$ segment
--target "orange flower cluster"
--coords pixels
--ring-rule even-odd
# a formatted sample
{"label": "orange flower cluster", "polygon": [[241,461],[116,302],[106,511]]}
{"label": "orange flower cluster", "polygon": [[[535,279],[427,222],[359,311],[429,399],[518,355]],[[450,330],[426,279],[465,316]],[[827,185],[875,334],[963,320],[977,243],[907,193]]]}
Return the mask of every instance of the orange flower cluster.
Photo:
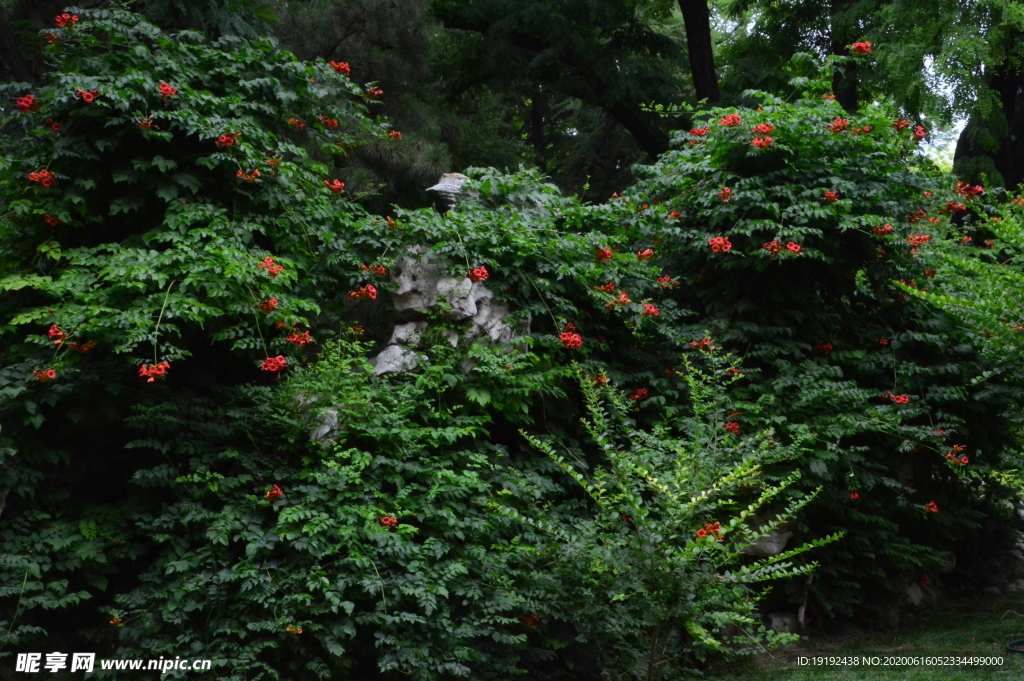
{"label": "orange flower cluster", "polygon": [[151,383],[158,379],[162,379],[166,377],[166,373],[170,366],[169,362],[161,362],[157,364],[148,366],[144,364],[141,366],[138,373],[140,377],[147,378],[147,382]]}
{"label": "orange flower cluster", "polygon": [[372,285],[367,285],[358,288],[356,291],[351,291],[347,294],[350,299],[376,299],[377,295],[377,289]]}
{"label": "orange flower cluster", "polygon": [[695,533],[696,538],[702,539],[710,536],[715,539],[721,539],[720,530],[720,522],[716,522],[707,524]]}
{"label": "orange flower cluster", "polygon": [[43,383],[53,379],[57,377],[57,374],[52,367],[43,371],[34,370],[32,373],[35,375],[37,382]]}
{"label": "orange flower cluster", "polygon": [[249,183],[253,183],[262,175],[258,169],[254,169],[250,172],[246,173],[240,169],[236,172],[236,177],[240,178]]}
{"label": "orange flower cluster", "polygon": [[284,266],[276,264],[272,257],[267,256],[258,266],[261,269],[266,269],[271,276],[277,276],[284,268]]}

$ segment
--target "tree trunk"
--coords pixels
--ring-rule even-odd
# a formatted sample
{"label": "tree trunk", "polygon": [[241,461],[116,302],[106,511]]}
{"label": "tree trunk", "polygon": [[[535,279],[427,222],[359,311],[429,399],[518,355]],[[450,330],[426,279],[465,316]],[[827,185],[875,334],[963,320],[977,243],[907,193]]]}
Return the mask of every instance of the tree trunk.
{"label": "tree trunk", "polygon": [[528,140],[538,157],[544,161],[547,161],[547,123],[550,116],[547,94],[537,89],[531,98],[530,117],[530,130]]}
{"label": "tree trunk", "polygon": [[[851,28],[855,28],[855,24],[844,13],[856,0],[831,0],[830,11],[830,29],[831,51],[833,55],[842,56],[849,56],[847,46],[853,42],[856,37],[852,35]],[[850,114],[856,114],[859,107],[857,72],[856,63],[850,62],[835,71],[833,77],[833,93],[836,97],[836,101]]]}
{"label": "tree trunk", "polygon": [[1024,180],[1024,69],[1019,62],[1012,64],[1007,60],[994,75],[993,86],[999,94],[1002,105],[1002,112],[1005,122],[1005,130],[995,161],[997,171],[1001,174],[1004,184],[1008,189],[1015,190]]}
{"label": "tree trunk", "polygon": [[690,68],[698,101],[706,99],[709,106],[719,102],[720,94],[715,67],[710,22],[710,14],[707,0],[677,0],[682,14],[687,38],[687,46]]}
{"label": "tree trunk", "polygon": [[668,648],[679,633],[678,629],[669,622],[662,622],[655,626],[654,631],[648,634],[650,641],[645,681],[663,681],[668,660]]}
{"label": "tree trunk", "polygon": [[[970,181],[982,181],[982,174],[988,174],[990,183],[1001,181],[1007,189],[1014,190],[1024,181],[1024,68],[1008,60],[996,67],[989,85],[998,98],[1000,106],[986,118],[980,113],[973,114],[959,137],[954,155],[954,164],[958,172]],[[992,177],[993,173],[998,173],[999,177]]]}

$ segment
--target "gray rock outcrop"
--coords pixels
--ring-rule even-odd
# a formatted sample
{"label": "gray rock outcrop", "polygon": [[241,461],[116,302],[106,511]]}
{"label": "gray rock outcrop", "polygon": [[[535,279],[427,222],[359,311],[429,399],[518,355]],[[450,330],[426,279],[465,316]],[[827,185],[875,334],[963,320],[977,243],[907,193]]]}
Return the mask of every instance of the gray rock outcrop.
{"label": "gray rock outcrop", "polygon": [[[509,308],[495,301],[493,292],[481,281],[474,282],[465,276],[448,276],[434,261],[435,255],[429,247],[421,245],[409,248],[404,256],[398,257],[390,271],[390,278],[396,284],[390,295],[395,311],[395,325],[384,349],[369,360],[376,375],[408,372],[417,369],[423,357],[417,350],[429,325],[427,318],[431,313],[442,313],[449,321],[461,323],[455,328],[446,328],[441,333],[452,347],[475,342],[507,343],[515,334],[528,332],[529,321],[514,330],[508,322]],[[459,173],[443,174],[437,184],[426,190],[433,193],[438,211],[444,213],[452,209],[469,178]],[[336,409],[324,409],[310,437],[315,441],[327,442],[335,438],[342,428]],[[462,363],[463,371],[469,372],[474,364],[468,359]]]}
{"label": "gray rock outcrop", "polygon": [[458,195],[462,192],[462,186],[470,179],[466,176],[459,173],[446,173],[442,175],[437,184],[426,189],[427,192],[433,192],[432,196],[434,201],[436,210],[440,213],[444,214],[454,208],[457,202]]}
{"label": "gray rock outcrop", "polygon": [[771,531],[753,544],[744,548],[742,551],[744,554],[762,557],[768,557],[782,553],[789,539],[793,536],[792,532],[782,530],[777,528]]}
{"label": "gray rock outcrop", "polygon": [[410,254],[397,259],[390,275],[397,286],[391,294],[397,320],[412,320],[396,325],[385,349],[370,361],[377,375],[415,370],[421,360],[415,349],[428,325],[421,318],[428,312],[440,311],[444,305],[444,316],[454,322],[468,321],[462,330],[449,329],[444,332],[453,347],[485,338],[496,343],[508,342],[513,336],[513,328],[506,322],[509,312],[507,306],[495,303],[493,292],[482,282],[474,282],[466,277],[445,276],[433,260],[433,254],[425,246],[410,248]]}

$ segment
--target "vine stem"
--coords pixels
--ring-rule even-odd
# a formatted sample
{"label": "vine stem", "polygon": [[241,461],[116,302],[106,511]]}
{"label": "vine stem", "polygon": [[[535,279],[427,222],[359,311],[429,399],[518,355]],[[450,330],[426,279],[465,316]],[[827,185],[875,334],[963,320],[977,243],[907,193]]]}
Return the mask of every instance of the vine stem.
{"label": "vine stem", "polygon": [[531,285],[537,293],[540,299],[544,304],[547,310],[549,315],[554,323],[556,330],[558,326],[557,320],[553,312],[547,302],[543,294],[537,286],[535,282],[531,278],[530,283]]}
{"label": "vine stem", "polygon": [[23,581],[23,584],[19,593],[19,596],[14,615],[12,618],[8,633],[5,637],[4,644],[8,641],[12,632],[17,617],[20,611],[20,605],[27,581],[29,571],[26,571]]}
{"label": "vine stem", "polygon": [[453,226],[453,231],[456,235],[463,253],[464,257],[466,263],[467,271],[471,268],[470,262],[468,258],[468,251],[465,245],[457,228]]}
{"label": "vine stem", "polygon": [[153,336],[154,356],[154,366],[158,363],[157,355],[158,353],[158,348],[157,343],[159,328],[169,297],[169,293],[171,288],[176,281],[176,279],[171,281],[166,290],[164,299],[156,324]]}
{"label": "vine stem", "polygon": [[381,595],[384,608],[385,624],[385,629],[387,629],[387,605],[383,579],[382,579],[375,563],[372,559],[368,557],[380,582]]}

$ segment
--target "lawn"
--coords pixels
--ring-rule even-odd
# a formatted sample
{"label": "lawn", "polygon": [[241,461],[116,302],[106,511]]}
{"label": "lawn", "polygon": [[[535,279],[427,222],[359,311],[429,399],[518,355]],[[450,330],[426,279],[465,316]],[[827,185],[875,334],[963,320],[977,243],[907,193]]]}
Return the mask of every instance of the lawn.
{"label": "lawn", "polygon": [[[762,656],[752,661],[717,670],[710,676],[721,681],[860,681],[873,680],[926,681],[983,681],[989,679],[1024,679],[1024,654],[1007,653],[1005,646],[1010,640],[1024,639],[1024,593],[936,604],[923,609],[895,630],[840,636],[815,635],[771,656]],[[1003,657],[1003,664],[994,666],[929,666],[919,665],[887,667],[798,665],[799,656],[850,657],[947,657],[952,656]]]}

